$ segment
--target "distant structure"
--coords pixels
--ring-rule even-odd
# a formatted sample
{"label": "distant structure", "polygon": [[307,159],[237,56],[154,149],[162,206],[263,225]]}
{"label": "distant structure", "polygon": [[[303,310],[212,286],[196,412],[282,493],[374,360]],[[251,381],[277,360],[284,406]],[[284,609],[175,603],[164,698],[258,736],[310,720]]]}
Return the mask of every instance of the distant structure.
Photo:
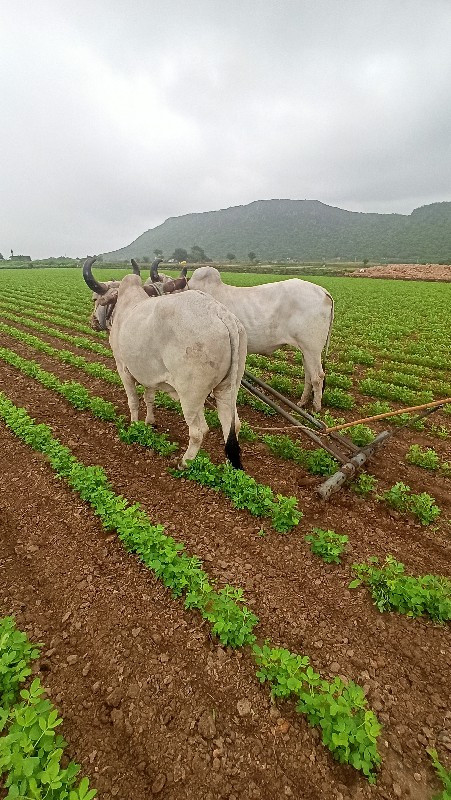
{"label": "distant structure", "polygon": [[10,260],[26,262],[30,262],[32,261],[31,256],[27,255],[19,254],[21,255],[14,255],[13,251],[11,248],[11,253]]}

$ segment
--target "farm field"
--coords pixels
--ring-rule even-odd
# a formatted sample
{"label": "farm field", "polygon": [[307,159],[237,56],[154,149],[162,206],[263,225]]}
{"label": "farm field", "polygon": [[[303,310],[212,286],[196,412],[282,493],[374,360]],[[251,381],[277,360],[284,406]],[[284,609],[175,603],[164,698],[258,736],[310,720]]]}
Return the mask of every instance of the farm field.
{"label": "farm field", "polygon": [[[183,477],[170,470],[176,444],[185,445],[187,429],[174,404],[160,396],[155,436],[128,424],[128,407],[105,337],[89,329],[90,294],[78,271],[41,270],[0,271],[0,542],[0,617],[12,614],[31,640],[44,643],[34,669],[63,718],[62,730],[69,752],[102,800],[155,797],[243,800],[291,797],[301,800],[363,798],[431,798],[443,791],[427,749],[435,749],[442,764],[451,769],[450,648],[450,581],[427,582],[427,590],[392,574],[386,585],[378,575],[379,611],[365,581],[375,556],[381,568],[390,555],[412,576],[451,576],[451,405],[430,416],[420,426],[404,428],[368,462],[368,474],[323,503],[314,490],[335,468],[328,455],[283,428],[281,417],[268,416],[242,389],[243,465],[254,482],[234,478],[223,468],[223,443],[212,411],[201,457]],[[314,277],[336,300],[322,416],[330,425],[451,396],[450,284]],[[302,360],[296,352],[282,349],[272,357],[248,356],[248,369],[296,401],[302,392]],[[114,515],[106,506],[104,474],[111,491],[142,507],[159,550],[149,553],[124,524],[135,512],[118,500]],[[305,539],[315,528],[342,536],[343,551],[330,564],[314,553]],[[69,449],[80,465],[102,467],[103,473],[82,472],[76,481],[50,436]],[[384,420],[351,429],[357,445],[393,424]],[[223,281],[251,286],[269,277],[222,273]],[[273,650],[271,665],[253,649],[252,636]],[[164,533],[202,561],[184,562]],[[49,427],[51,433],[39,433],[14,407]],[[107,269],[96,269],[98,280],[111,278]],[[288,653],[304,657],[294,667]],[[395,426],[408,420],[397,416]]]}

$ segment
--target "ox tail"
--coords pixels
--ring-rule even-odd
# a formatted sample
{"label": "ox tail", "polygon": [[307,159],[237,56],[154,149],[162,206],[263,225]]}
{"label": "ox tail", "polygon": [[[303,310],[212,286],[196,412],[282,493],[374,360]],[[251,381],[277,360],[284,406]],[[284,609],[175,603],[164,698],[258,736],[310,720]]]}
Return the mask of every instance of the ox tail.
{"label": "ox tail", "polygon": [[243,469],[241,459],[241,450],[236,433],[234,420],[233,420],[225,447],[225,453],[232,466],[237,469]]}
{"label": "ox tail", "polygon": [[[331,295],[327,293],[330,298],[331,302],[331,307],[329,327],[327,336],[324,350],[324,354],[322,358],[322,368],[324,373],[326,373],[326,360],[328,352],[330,342],[333,320],[334,322],[334,300]],[[323,392],[326,387],[326,375],[324,375],[323,384]]]}
{"label": "ox tail", "polygon": [[[241,451],[236,430],[236,399],[240,381],[243,372],[247,349],[246,338],[243,339],[244,334],[244,330],[241,325],[231,312],[227,311],[227,316],[221,317],[228,330],[231,349],[231,362],[229,371],[230,383],[230,401],[231,425],[225,446],[225,453],[232,466],[237,469],[243,469],[241,459]],[[243,368],[240,376],[239,372],[241,367]]]}

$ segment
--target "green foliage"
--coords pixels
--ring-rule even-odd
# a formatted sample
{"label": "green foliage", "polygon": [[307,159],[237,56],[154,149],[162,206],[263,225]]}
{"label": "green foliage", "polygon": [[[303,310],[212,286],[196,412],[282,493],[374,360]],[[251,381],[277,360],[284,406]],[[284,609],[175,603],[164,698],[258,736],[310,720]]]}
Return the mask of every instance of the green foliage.
{"label": "green foliage", "polygon": [[219,592],[215,593],[211,592],[209,599],[203,608],[203,615],[212,625],[212,633],[217,636],[221,643],[236,648],[251,643],[256,639],[252,632],[258,621],[257,617],[244,606],[243,590],[227,585]]}
{"label": "green foliage", "polygon": [[0,709],[0,729],[8,726],[7,734],[0,738],[0,773],[6,774],[5,786],[8,790],[7,798],[20,798],[31,797],[37,800],[92,800],[97,794],[96,790],[89,790],[89,780],[83,777],[77,789],[73,786],[80,767],[72,762],[63,768],[61,762],[66,743],[62,737],[56,734],[56,728],[63,722],[50,702],[42,697],[44,691],[38,679],[34,679],[29,689],[22,689],[20,693],[23,702],[12,706],[7,713]]}
{"label": "green foliage", "polygon": [[375,438],[375,434],[373,430],[369,427],[365,425],[360,423],[348,429],[347,432],[354,444],[360,447],[364,446],[370,443]]}
{"label": "green foliage", "polygon": [[431,448],[427,448],[424,450],[418,445],[413,444],[409,449],[406,455],[406,459],[408,462],[426,469],[433,470],[438,470],[440,466],[440,459],[435,450]]}
{"label": "green foliage", "polygon": [[347,358],[353,362],[364,365],[371,366],[374,364],[374,357],[369,350],[363,348],[353,347],[349,347],[346,353]]}
{"label": "green foliage", "polygon": [[341,389],[337,388],[330,389],[326,388],[323,394],[323,403],[330,407],[342,409],[351,409],[355,404],[353,397]]}
{"label": "green foliage", "polygon": [[437,751],[432,748],[428,748],[427,751],[432,760],[433,765],[437,774],[443,785],[443,791],[438,795],[434,796],[433,800],[451,800],[451,772],[445,769],[439,760]]}
{"label": "green foliage", "polygon": [[427,525],[433,522],[441,513],[440,508],[435,504],[435,499],[426,493],[416,494],[412,493],[409,486],[401,482],[397,482],[393,487],[382,495],[383,499],[394,508],[402,512],[411,512],[419,519],[422,524]]}
{"label": "green foliage", "polygon": [[310,543],[312,553],[319,556],[327,563],[340,563],[340,556],[344,549],[348,540],[348,536],[336,534],[333,530],[326,530],[314,527],[312,533],[305,536],[305,542]]}
{"label": "green foliage", "polygon": [[230,498],[234,507],[247,510],[254,516],[271,517],[273,529],[285,533],[298,524],[302,516],[302,511],[298,510],[296,498],[288,498],[278,494],[276,498],[270,487],[260,484],[253,478],[240,470],[236,470],[229,464],[214,465],[205,452],[200,451],[184,470],[171,470],[171,474],[177,477],[193,480],[202,485],[221,492]]}
{"label": "green foliage", "polygon": [[377,479],[373,476],[365,472],[361,472],[358,477],[357,480],[350,484],[353,490],[358,494],[364,497],[366,497],[374,491],[375,491],[378,483]]}
{"label": "green foliage", "polygon": [[425,424],[422,419],[416,420],[408,413],[404,412],[390,418],[390,423],[397,426],[402,426],[408,423],[410,427],[416,430],[421,431],[425,429]]}
{"label": "green foliage", "polygon": [[253,442],[257,441],[259,437],[253,430],[247,421],[241,419],[241,425],[239,435],[240,441],[246,441]]}
{"label": "green foliage", "polygon": [[333,474],[336,470],[338,466],[337,462],[322,448],[311,450],[306,449],[286,435],[278,435],[264,434],[260,438],[269,448],[270,452],[284,459],[293,461],[315,475],[322,475],[327,476]]}
{"label": "green foliage", "polygon": [[362,406],[362,412],[369,416],[375,416],[391,412],[392,408],[388,402],[378,400],[371,403]]}
{"label": "green foliage", "polygon": [[167,434],[157,432],[149,425],[142,421],[137,421],[127,425],[118,423],[118,433],[119,437],[124,443],[131,444],[136,443],[142,446],[148,447],[163,456],[167,456],[178,450],[178,444],[169,441]]}
{"label": "green foliage", "polygon": [[359,390],[364,394],[382,398],[412,406],[428,403],[433,401],[433,393],[429,391],[416,392],[402,386],[397,386],[391,383],[386,383],[369,378],[365,378],[359,385]]}
{"label": "green foliage", "polygon": [[[151,524],[147,516],[139,504],[131,504],[123,497],[114,493],[102,468],[97,466],[86,467],[75,459],[68,448],[64,447],[54,438],[49,426],[36,424],[23,409],[17,408],[4,394],[0,392],[0,416],[11,430],[34,449],[44,454],[57,474],[66,479],[70,487],[78,493],[82,500],[88,502],[106,530],[116,530],[121,540],[129,551],[136,553],[147,566],[151,568],[176,597],[184,593],[190,606],[197,608],[207,620],[214,619],[222,643],[231,645],[235,642],[248,643],[254,640],[252,630],[258,619],[240,604],[242,595],[236,595],[237,600],[231,599],[231,586],[227,594],[214,592],[207,575],[201,568],[199,560],[184,553],[184,546],[165,534],[163,526]],[[228,602],[226,619],[224,608],[225,601]]]}
{"label": "green foliage", "polygon": [[42,699],[43,691],[39,679],[35,679],[29,688],[20,690],[22,702],[18,702],[19,687],[31,673],[29,662],[39,656],[39,645],[31,644],[26,635],[17,629],[13,617],[0,618],[0,734],[0,776],[5,776],[4,785],[8,791],[6,798],[31,798],[39,800],[92,800],[97,793],[89,788],[89,780],[83,777],[78,787],[73,786],[80,767],[70,761],[64,769],[60,763],[66,743],[61,736],[56,735],[56,729],[62,722],[57,711],[48,700]]}
{"label": "green foliage", "polygon": [[381,731],[381,727],[374,713],[368,709],[363,689],[350,681],[347,685],[337,676],[331,684],[323,679],[311,668],[308,656],[299,655],[282,648],[271,648],[266,644],[261,647],[253,645],[254,657],[259,667],[257,676],[263,684],[266,680],[270,683],[273,696],[287,699],[293,695],[297,698],[297,711],[305,714],[310,725],[320,727],[323,744],[330,749],[335,759],[342,763],[348,763],[363,773],[371,783],[375,782],[375,772],[381,761],[377,748],[377,739]]}
{"label": "green foliage", "polygon": [[39,645],[31,645],[26,635],[17,629],[13,617],[0,618],[0,707],[7,710],[16,699],[19,685],[32,673],[28,662],[39,657]]}
{"label": "green foliage", "polygon": [[412,617],[427,615],[431,617],[434,621],[441,622],[451,619],[451,581],[445,577],[430,575],[426,575],[417,577],[406,575],[404,565],[388,555],[383,566],[379,567],[377,558],[370,559],[369,563],[353,564],[352,569],[358,577],[349,584],[349,588],[356,588],[362,584],[368,585],[375,604],[381,612],[395,610]]}

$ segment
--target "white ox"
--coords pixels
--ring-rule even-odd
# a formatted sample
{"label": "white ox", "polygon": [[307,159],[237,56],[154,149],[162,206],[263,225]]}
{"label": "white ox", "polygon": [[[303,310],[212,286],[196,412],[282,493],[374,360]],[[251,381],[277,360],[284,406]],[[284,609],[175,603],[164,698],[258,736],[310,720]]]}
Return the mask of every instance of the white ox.
{"label": "white ox", "polygon": [[87,258],[83,268],[83,276],[87,284],[93,291],[95,304],[91,322],[94,328],[109,331],[109,341],[127,396],[132,422],[138,420],[139,400],[135,385],[140,384],[145,387],[144,396],[147,408],[146,423],[154,424],[154,397],[157,390],[165,391],[172,397],[180,401],[184,417],[189,429],[189,445],[180,462],[181,467],[196,456],[208,429],[204,414],[204,403],[210,392],[214,395],[224,438],[226,454],[234,467],[241,468],[240,450],[237,438],[240,424],[236,409],[236,398],[245,366],[246,352],[246,334],[243,326],[235,316],[211,297],[201,292],[184,292],[150,299],[143,286],[137,270],[119,282],[99,283],[92,274],[92,265],[96,258]]}
{"label": "white ox", "polygon": [[189,280],[189,289],[201,290],[211,295],[236,315],[246,328],[248,352],[268,355],[284,344],[292,345],[302,350],[305,375],[304,390],[298,405],[303,406],[307,404],[313,391],[313,408],[317,411],[321,409],[322,390],[325,375],[322,360],[322,351],[328,347],[334,314],[334,301],[330,294],[320,286],[297,278],[249,287],[237,287],[224,284],[217,269],[207,266],[196,269]]}

